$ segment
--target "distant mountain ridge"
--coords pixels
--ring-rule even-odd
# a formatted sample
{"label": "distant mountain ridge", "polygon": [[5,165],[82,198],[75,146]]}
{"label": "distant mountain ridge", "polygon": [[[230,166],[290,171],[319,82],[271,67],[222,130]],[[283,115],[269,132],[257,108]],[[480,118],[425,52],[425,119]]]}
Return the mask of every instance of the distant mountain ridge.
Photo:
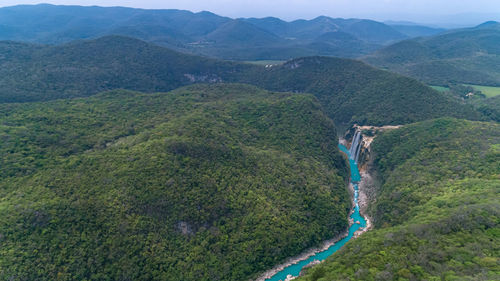
{"label": "distant mountain ridge", "polygon": [[[24,5],[0,8],[0,40],[8,40],[49,44],[58,44],[80,39],[90,39],[110,35],[124,35],[173,48],[180,51],[226,59],[242,60],[289,59],[302,56],[319,55],[346,57],[355,57],[368,54],[384,45],[408,38],[408,36],[386,24],[370,20],[358,19],[335,19],[323,16],[310,20],[299,20],[287,22],[277,18],[247,19],[233,19],[216,15],[207,11],[196,13],[180,10],[153,10],[113,7],[58,6],[46,4]],[[343,32],[353,37],[346,42],[339,40],[323,40],[324,35],[333,32]]]}
{"label": "distant mountain ridge", "polygon": [[447,31],[434,36],[405,40],[386,47],[364,58],[365,61],[376,66],[386,68],[393,71],[419,79],[428,83],[439,85],[445,85],[449,83],[461,83],[500,86],[500,22],[490,21],[474,27]]}
{"label": "distant mountain ridge", "polygon": [[416,37],[429,36],[436,35],[445,31],[446,31],[446,29],[440,28],[436,28],[418,25],[391,24],[390,26],[394,29],[405,35],[409,37]]}
{"label": "distant mountain ridge", "polygon": [[294,37],[298,39],[315,39],[319,35],[331,32],[343,32],[348,33],[361,40],[375,44],[385,44],[394,41],[405,39],[406,36],[386,25],[382,23],[371,20],[361,19],[352,19],[332,18],[324,16],[320,16],[310,20],[297,20],[290,22],[283,21],[276,18],[267,18],[259,19],[255,18],[243,19],[244,20],[283,37]]}

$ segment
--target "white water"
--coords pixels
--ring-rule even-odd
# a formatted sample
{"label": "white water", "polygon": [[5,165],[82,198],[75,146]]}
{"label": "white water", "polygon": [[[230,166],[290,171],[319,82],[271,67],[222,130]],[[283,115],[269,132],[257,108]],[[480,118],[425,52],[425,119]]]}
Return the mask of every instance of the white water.
{"label": "white water", "polygon": [[361,148],[361,132],[357,130],[353,138],[353,139],[349,152],[350,156],[349,157],[357,163],[358,163],[358,159]]}

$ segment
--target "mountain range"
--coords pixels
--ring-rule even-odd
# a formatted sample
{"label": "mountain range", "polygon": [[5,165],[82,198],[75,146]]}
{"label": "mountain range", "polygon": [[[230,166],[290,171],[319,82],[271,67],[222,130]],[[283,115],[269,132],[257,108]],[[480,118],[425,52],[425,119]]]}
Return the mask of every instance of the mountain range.
{"label": "mountain range", "polygon": [[470,28],[451,30],[432,36],[405,40],[383,48],[370,55],[366,56],[363,60],[373,65],[391,70],[436,85],[446,85],[452,83],[461,83],[496,86],[500,86],[500,23],[492,21]]}
{"label": "mountain range", "polygon": [[110,36],[97,39],[80,41],[56,46],[48,46],[6,42],[0,43],[0,49],[4,57],[0,61],[0,102],[26,102],[90,96],[106,90],[121,88],[131,90],[149,92],[163,92],[194,83],[245,83],[274,91],[310,93],[314,94],[337,125],[346,126],[356,123],[373,125],[392,124],[404,124],[427,119],[433,117],[450,116],[480,119],[481,115],[459,100],[436,91],[413,79],[377,69],[356,60],[324,57],[311,57],[294,59],[279,65],[267,66],[217,60],[184,54],[132,38],[117,36]]}
{"label": "mountain range", "polygon": [[283,59],[312,55],[323,55],[347,57],[355,57],[370,53],[384,45],[410,37],[428,34],[428,29],[415,29],[410,32],[371,20],[357,19],[336,19],[323,16],[310,20],[299,20],[288,22],[275,18],[265,18],[233,19],[216,15],[209,12],[194,13],[181,10],[150,10],[115,7],[106,8],[102,7],[58,6],[43,4],[39,5],[24,5],[0,8],[0,39],[48,44],[57,44],[79,39],[89,39],[109,35],[119,35],[130,36],[186,52],[227,59],[246,60]]}
{"label": "mountain range", "polygon": [[[361,215],[371,222],[370,230],[351,240],[321,264],[308,268],[298,280],[499,280],[500,232],[499,198],[500,150],[500,95],[480,96],[468,83],[495,85],[498,74],[498,22],[489,22],[473,28],[444,30],[403,22],[383,23],[360,19],[335,19],[326,17],[288,22],[275,18],[230,19],[207,12],[43,5],[0,8],[0,233],[0,280],[253,280],[266,271],[329,240],[344,236],[348,227],[361,222],[347,218],[355,207],[361,207]],[[342,143],[360,143],[360,159],[349,159],[339,149],[339,137]],[[352,200],[354,170],[351,165],[360,166],[363,177],[357,188],[360,201]],[[264,58],[281,60],[255,62]]]}

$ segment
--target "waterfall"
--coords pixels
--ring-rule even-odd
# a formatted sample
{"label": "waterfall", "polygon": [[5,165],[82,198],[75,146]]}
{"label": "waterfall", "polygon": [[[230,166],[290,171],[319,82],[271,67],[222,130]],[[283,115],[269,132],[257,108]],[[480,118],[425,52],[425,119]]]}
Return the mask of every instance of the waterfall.
{"label": "waterfall", "polygon": [[350,157],[352,158],[354,156],[357,145],[358,140],[359,136],[359,131],[356,131],[353,137],[349,151]]}
{"label": "waterfall", "polygon": [[350,159],[354,160],[357,163],[359,155],[361,148],[361,132],[357,130],[353,138],[349,152],[350,156]]}

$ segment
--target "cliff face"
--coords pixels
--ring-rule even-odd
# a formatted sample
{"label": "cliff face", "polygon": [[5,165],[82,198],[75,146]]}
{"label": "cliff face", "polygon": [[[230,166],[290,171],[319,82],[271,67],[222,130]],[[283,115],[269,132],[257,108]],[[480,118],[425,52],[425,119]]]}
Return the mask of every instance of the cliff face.
{"label": "cliff face", "polygon": [[357,131],[361,131],[360,149],[359,156],[357,160],[359,167],[360,171],[365,172],[371,156],[371,144],[376,136],[382,132],[389,130],[397,129],[402,126],[384,126],[380,127],[372,126],[361,126],[354,124],[345,134],[343,139],[348,147],[352,146],[353,139]]}

